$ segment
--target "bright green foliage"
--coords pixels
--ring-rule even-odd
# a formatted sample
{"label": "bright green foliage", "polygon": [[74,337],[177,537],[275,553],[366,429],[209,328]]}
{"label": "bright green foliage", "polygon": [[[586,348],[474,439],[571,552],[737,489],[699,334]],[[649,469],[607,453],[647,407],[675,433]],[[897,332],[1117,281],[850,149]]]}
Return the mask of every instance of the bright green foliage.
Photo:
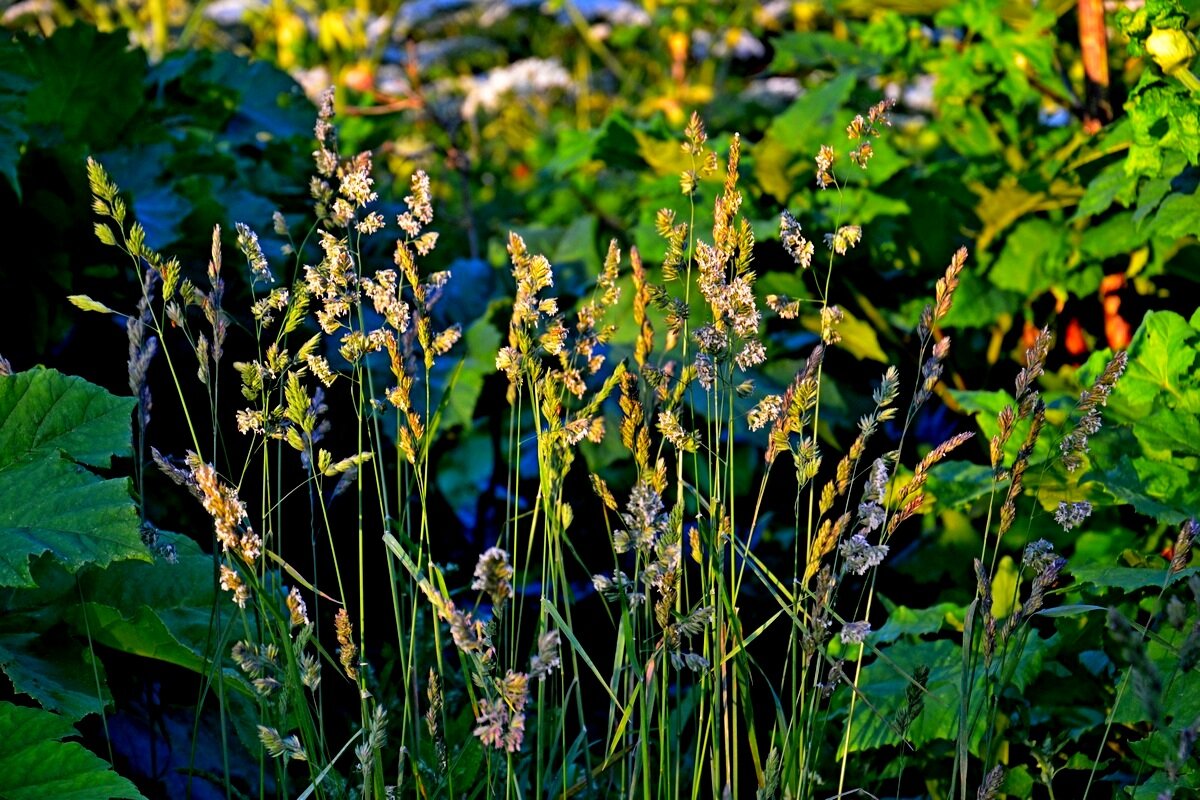
{"label": "bright green foliage", "polygon": [[106,763],[77,743],[60,741],[65,738],[78,735],[68,719],[41,710],[16,706],[6,701],[0,701],[0,774],[3,778],[3,794],[6,800],[108,800],[112,798],[144,798],[129,781],[113,772]]}
{"label": "bright green foliage", "polygon": [[128,454],[130,416],[134,400],[115,397],[79,378],[64,376],[56,371],[39,369],[0,379],[0,538],[5,544],[0,560],[0,586],[33,586],[28,559],[49,552],[71,571],[88,564],[106,565],[123,559],[149,558],[139,533],[137,516],[126,479],[100,479],[86,467],[108,467],[112,456]]}
{"label": "bright green foliage", "polygon": [[[1103,609],[1115,603],[1153,640],[1152,659],[1167,676],[1189,624],[1167,632],[1153,590],[1168,583],[1163,526],[1195,513],[1200,462],[1200,317],[1148,314],[1084,468],[1067,474],[1057,443],[1075,422],[1074,402],[1111,353],[1098,354],[1079,375],[1062,361],[1068,321],[1084,323],[1083,352],[1102,347],[1100,280],[1123,272],[1124,318],[1195,276],[1197,115],[1186,88],[1147,59],[1114,76],[1115,121],[1091,119],[1070,13],[984,0],[892,11],[796,2],[768,25],[759,3],[648,5],[649,24],[587,28],[520,8],[487,25],[457,7],[413,28],[407,3],[389,20],[332,0],[328,14],[276,5],[247,17],[243,45],[288,69],[332,55],[330,75],[363,79],[339,84],[338,106],[375,107],[339,123],[339,153],[374,152],[380,213],[390,222],[414,165],[432,173],[442,247],[423,267],[454,272],[436,309],[423,308],[408,284],[399,289],[426,323],[460,322],[465,335],[449,356],[393,394],[400,359],[336,357],[344,330],[306,346],[344,375],[319,404],[298,340],[246,322],[242,281],[225,261],[227,360],[247,358],[250,330],[287,377],[286,433],[262,372],[249,394],[264,429],[226,438],[226,391],[209,386],[215,444],[204,456],[238,492],[273,564],[286,544],[290,572],[316,626],[294,623],[280,574],[221,555],[225,582],[251,584],[236,606],[214,588],[214,563],[189,536],[159,534],[180,560],[148,563],[104,551],[44,552],[23,532],[10,594],[0,626],[0,662],[19,692],[74,718],[110,702],[87,641],[222,679],[227,714],[298,736],[308,764],[264,759],[282,797],[328,773],[316,796],[348,775],[365,796],[470,793],[674,796],[691,788],[749,796],[782,762],[779,796],[832,797],[838,768],[865,790],[972,797],[984,770],[1003,764],[1009,796],[1037,796],[1058,770],[1087,770],[1115,718],[1120,759],[1102,764],[1097,779],[1142,780],[1135,797],[1191,788],[1170,776],[1166,758],[1192,720],[1157,722],[1119,681],[1133,673],[1105,627]],[[0,166],[11,185],[46,159],[77,168],[84,148],[108,166],[153,247],[184,244],[185,300],[214,300],[203,272],[212,222],[246,220],[261,230],[277,204],[286,211],[297,271],[321,257],[295,211],[307,204],[313,111],[285,72],[220,53],[189,51],[144,57],[115,35],[68,27],[0,47]],[[709,318],[696,287],[664,280],[656,212],[668,206],[689,228],[680,265],[696,268],[694,241],[708,239],[720,169],[680,195],[679,172],[696,168],[677,136],[693,107],[711,124],[718,153],[742,133],[740,212],[760,245],[744,252],[758,292],[798,300],[797,317],[763,312],[767,363],[705,389],[682,386],[697,342],[662,350],[670,294],[688,297],[690,333]],[[561,444],[577,402],[544,369],[563,367],[534,347],[520,398],[508,405],[495,358],[510,305],[505,230],[553,262],[556,323],[592,292],[609,236],[644,260],[655,351],[635,376],[635,287],[622,275],[602,372],[581,376],[590,391],[615,367],[633,379],[587,410],[608,428],[602,443]],[[791,498],[800,452],[763,471],[765,433],[742,430],[755,398],[788,388],[820,334],[820,307],[843,303],[844,319],[820,369],[818,414],[799,421],[824,459],[814,481]],[[911,415],[859,423],[879,433],[818,500],[869,404],[863,365],[898,363],[903,387],[922,384],[932,342],[954,333],[937,398]],[[1060,332],[1042,380],[1047,424],[1032,454],[1020,452],[1031,420],[1018,420],[997,469],[985,463],[1028,330],[1048,322]],[[457,80],[519,58],[560,54],[575,89],[509,99],[468,119],[456,116]],[[865,521],[854,516],[871,460],[895,446],[899,463],[880,501],[916,517],[878,539],[890,548],[877,574],[847,570],[841,546]],[[316,432],[328,413],[334,431],[375,455],[358,480],[334,486],[322,468],[294,487],[294,452],[277,459],[274,437]],[[192,406],[191,353],[177,346],[215,324],[193,305],[165,330],[160,290],[154,308],[199,451],[209,450],[202,402]],[[37,459],[100,485],[86,469],[128,452],[128,404],[89,448],[49,433]],[[653,553],[605,552],[628,522],[631,485],[661,481],[663,545]],[[530,625],[562,634],[562,662],[519,703],[496,704],[499,676],[527,665]],[[880,85],[901,94],[894,127],[876,141],[869,176],[845,160],[846,124],[879,99]],[[913,330],[928,290],[960,243],[972,248],[952,309],[928,343]],[[0,506],[50,518],[74,498],[63,489],[49,508],[28,487],[63,475],[19,471],[32,455],[0,470]],[[464,543],[511,551],[511,606],[467,592],[472,554]],[[917,462],[956,428],[947,407],[974,415],[981,434],[932,467],[917,496],[900,498]],[[395,52],[366,30],[380,21],[418,46],[422,95],[397,87]],[[335,708],[297,679],[301,652],[325,656],[323,692],[353,678],[363,703]],[[54,297],[130,310],[132,303],[51,264]],[[841,598],[817,596],[802,570],[820,532],[816,504],[827,523],[847,515],[820,555]],[[797,215],[819,255],[802,271],[780,253],[778,217],[784,206]],[[405,571],[388,584],[395,630],[364,575],[379,564],[379,520]],[[360,278],[390,261],[391,232],[345,240]],[[330,733],[388,713],[356,769]],[[476,730],[521,706],[524,742],[503,753]],[[1153,0],[1133,33],[1188,25],[1176,2]],[[262,674],[231,668],[231,643],[277,645]],[[903,733],[893,724],[921,668],[931,668],[922,712]],[[1068,561],[1063,573],[1022,563],[1022,547],[1043,537]],[[587,576],[632,572],[639,595],[597,598]],[[862,247],[831,260],[821,237],[844,224],[862,225]],[[814,189],[814,153],[827,143],[841,152],[836,187]],[[720,55],[737,33],[775,52],[770,65]],[[1064,531],[1053,519],[1059,502],[1097,506],[1084,529]],[[873,624],[861,653],[820,613]],[[348,613],[335,648],[328,601],[313,598],[317,577]],[[777,97],[748,99],[760,76],[795,85]],[[702,447],[671,444],[669,423],[698,430]],[[364,335],[378,323],[367,304],[344,324]],[[612,504],[588,494],[585,474],[608,481]],[[157,395],[151,438],[177,409]],[[94,126],[85,123],[107,96],[123,107]],[[1161,527],[1133,525],[1116,501],[1157,519]],[[356,547],[360,570],[326,567]],[[1163,689],[1196,694],[1194,671]],[[623,425],[643,439],[627,453],[618,442]],[[1038,612],[1021,617],[1039,578]],[[682,574],[680,595],[654,594]],[[262,232],[269,259],[283,243]],[[399,443],[415,463],[392,463]]]}
{"label": "bright green foliage", "polygon": [[[1116,429],[1096,436],[1091,457],[1096,467],[1090,478],[1100,480],[1119,501],[1130,503],[1139,511],[1173,524],[1195,515],[1200,505],[1200,483],[1194,478],[1200,466],[1200,362],[1200,312],[1189,321],[1173,311],[1149,312],[1131,342],[1129,368],[1110,398],[1108,413]],[[1106,353],[1096,353],[1083,370],[1085,380],[1102,368]]]}

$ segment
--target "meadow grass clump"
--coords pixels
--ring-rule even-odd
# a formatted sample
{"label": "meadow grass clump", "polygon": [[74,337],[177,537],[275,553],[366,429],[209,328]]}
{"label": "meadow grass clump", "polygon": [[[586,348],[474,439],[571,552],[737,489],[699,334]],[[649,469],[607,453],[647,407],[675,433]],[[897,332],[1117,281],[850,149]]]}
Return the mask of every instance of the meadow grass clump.
{"label": "meadow grass clump", "polygon": [[[866,234],[839,201],[833,228],[814,241],[786,209],[780,216],[779,243],[811,290],[806,297],[758,296],[754,226],[741,213],[739,136],[719,155],[696,114],[683,131],[685,210],[663,209],[655,220],[666,256],[655,266],[613,240],[588,293],[576,302],[556,294],[555,267],[515,232],[506,238],[514,291],[507,310],[507,338],[493,355],[506,402],[504,516],[473,565],[440,564],[435,448],[456,382],[437,378],[455,355],[466,320],[444,325],[435,309],[452,275],[428,268],[438,242],[431,181],[418,170],[394,222],[379,211],[370,153],[341,157],[327,94],[315,130],[314,221],[299,238],[279,214],[274,224],[293,258],[290,273],[277,276],[250,226],[235,226],[252,305],[240,317],[224,308],[223,233],[215,228],[205,280],[193,284],[180,265],[152,251],[99,163],[88,162],[101,240],[124,251],[142,277],[143,299],[129,322],[131,388],[139,401],[139,447],[149,420],[148,362],[162,352],[192,439],[182,460],[152,450],[153,463],[197,498],[212,524],[213,579],[225,598],[212,611],[208,681],[223,715],[231,691],[252,697],[260,762],[279,796],[810,797],[886,791],[883,779],[855,766],[865,740],[898,753],[886,782],[907,793],[906,770],[928,709],[952,716],[952,747],[937,774],[955,792],[997,797],[1006,780],[1001,719],[1037,613],[1049,604],[1068,564],[1045,539],[1020,543],[1015,579],[1002,569],[1021,527],[1019,502],[1049,422],[1038,387],[1052,339],[1045,329],[1035,337],[987,447],[992,475],[982,549],[972,566],[975,592],[962,615],[957,694],[947,695],[946,663],[897,664],[876,636],[894,605],[878,592],[879,571],[904,540],[903,524],[928,510],[930,474],[974,437],[961,431],[919,450],[913,440],[917,416],[938,394],[952,343],[942,330],[967,263],[967,248],[955,250],[911,333],[913,365],[882,367],[851,438],[837,442],[822,412],[847,315],[830,295],[832,274]],[[814,159],[817,189],[843,193],[842,168],[865,172],[891,121],[886,101],[850,121],[847,148],[822,146]],[[1059,458],[1068,472],[1082,464],[1103,405],[1127,362],[1118,352],[1060,427]],[[783,380],[765,378],[776,349],[766,327],[812,320],[814,339]],[[395,233],[392,266],[371,270],[365,262],[373,240]],[[1053,517],[1068,530],[1088,516],[1087,500],[1066,498]],[[220,414],[231,366],[244,405],[228,420]],[[896,688],[874,695],[867,669],[891,671]],[[1137,636],[1120,629],[1132,659]],[[230,365],[226,348],[249,354]],[[230,421],[243,439],[225,440]],[[208,416],[194,407],[199,387]]]}

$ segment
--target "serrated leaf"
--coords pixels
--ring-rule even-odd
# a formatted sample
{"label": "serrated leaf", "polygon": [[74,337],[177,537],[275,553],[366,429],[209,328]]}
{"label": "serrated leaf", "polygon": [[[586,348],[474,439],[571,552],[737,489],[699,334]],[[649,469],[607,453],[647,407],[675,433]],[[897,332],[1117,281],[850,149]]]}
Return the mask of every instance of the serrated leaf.
{"label": "serrated leaf", "polygon": [[125,559],[149,559],[140,537],[138,516],[129,495],[129,482],[124,479],[100,480],[84,468],[65,457],[30,458],[0,469],[0,539],[4,549],[0,556],[0,586],[32,586],[28,559],[48,552],[71,571],[89,564],[103,566]]}
{"label": "serrated leaf", "polygon": [[1200,351],[1196,348],[1200,342],[1200,331],[1190,325],[1180,314],[1170,311],[1151,311],[1146,313],[1130,344],[1128,368],[1115,389],[1111,402],[1114,408],[1136,419],[1150,411],[1157,399],[1169,400],[1200,389],[1200,379],[1193,368]]}
{"label": "serrated leaf", "polygon": [[27,114],[29,124],[43,127],[50,138],[73,142],[87,142],[94,150],[108,148],[143,105],[142,82],[145,72],[145,57],[140,50],[130,49],[127,35],[120,32],[102,33],[89,26],[79,24],[61,28],[48,38],[31,38],[25,41],[27,56],[35,86],[28,96]]}
{"label": "serrated leaf", "polygon": [[52,370],[37,370],[0,378],[0,545],[0,586],[33,586],[28,560],[47,552],[72,572],[87,564],[106,565],[122,559],[149,559],[139,531],[139,522],[126,479],[101,480],[83,465],[108,467],[112,456],[128,453],[133,399],[114,397],[102,388]]}
{"label": "serrated leaf", "polygon": [[[111,696],[107,688],[103,665],[85,645],[67,637],[15,632],[0,635],[0,666],[11,681],[16,692],[33,697],[44,709],[58,713],[73,721],[93,713],[98,713],[111,703]],[[99,695],[94,669],[99,673]]]}
{"label": "serrated leaf", "polygon": [[[1195,471],[1200,465],[1200,377],[1195,373],[1200,357],[1200,330],[1177,313],[1166,311],[1148,311],[1130,343],[1128,367],[1113,392],[1103,415],[1109,423],[1092,439],[1092,462],[1096,467],[1088,477],[1101,479],[1107,491],[1139,511],[1174,525],[1193,514],[1200,501],[1200,484],[1195,479]],[[1095,353],[1080,373],[1086,382],[1099,373],[1111,353]]]}
{"label": "serrated leaf", "polygon": [[[1072,569],[1071,573],[1078,583],[1086,583],[1105,588],[1116,588],[1126,592],[1149,587],[1162,587],[1168,576],[1166,568],[1160,569],[1127,567],[1121,566],[1088,566]],[[1194,572],[1194,568],[1182,571],[1172,578],[1173,582]]]}
{"label": "serrated leaf", "polygon": [[112,771],[108,764],[78,743],[59,740],[79,734],[66,718],[39,709],[22,707],[0,700],[0,794],[7,800],[108,800],[112,798],[145,800],[131,782]]}
{"label": "serrated leaf", "polygon": [[[928,666],[930,670],[924,709],[909,730],[909,743],[918,748],[933,740],[954,740],[957,735],[959,710],[962,693],[963,656],[960,643],[945,639],[931,641],[899,642],[883,650],[886,659],[878,658],[863,668],[859,684],[860,690],[885,717],[868,712],[856,714],[849,745],[851,752],[896,744],[900,741],[890,723],[903,700],[911,676],[918,666]],[[1043,661],[1057,643],[1058,634],[1044,640],[1035,634],[1029,637],[1016,663],[1006,676],[1015,688],[1022,692],[1037,674]],[[972,692],[973,702],[977,703],[986,696],[984,681],[999,681],[995,673],[989,676],[981,669],[976,672]],[[976,752],[985,735],[982,725],[972,729],[969,746],[972,753]],[[848,695],[841,693],[843,702]]]}
{"label": "serrated leaf", "polygon": [[81,378],[64,375],[54,370],[36,369],[0,379],[0,469],[28,456],[56,454],[60,449],[74,460],[92,467],[109,468],[112,456],[127,457],[130,453],[131,417],[135,403],[134,399],[117,397]]}
{"label": "serrated leaf", "polygon": [[900,642],[884,650],[888,660],[877,659],[864,667],[860,675],[859,687],[866,697],[878,705],[885,719],[868,712],[856,715],[848,742],[849,752],[871,749],[898,742],[898,736],[889,724],[903,698],[913,673],[920,665],[930,668],[923,711],[909,729],[909,740],[916,748],[933,740],[952,740],[957,730],[960,696],[961,656],[958,644],[945,639],[912,643]]}

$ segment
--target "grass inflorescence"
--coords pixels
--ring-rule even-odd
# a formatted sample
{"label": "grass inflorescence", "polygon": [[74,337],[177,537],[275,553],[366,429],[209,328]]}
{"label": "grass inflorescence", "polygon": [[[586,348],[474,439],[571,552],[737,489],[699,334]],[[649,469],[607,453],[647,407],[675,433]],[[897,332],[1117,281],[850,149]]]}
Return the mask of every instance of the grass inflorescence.
{"label": "grass inflorescence", "polygon": [[[212,609],[206,681],[222,714],[238,691],[251,698],[263,772],[259,794],[379,797],[735,797],[902,796],[932,776],[913,774],[932,765],[951,796],[999,797],[1009,768],[1004,729],[1014,687],[1024,685],[1034,617],[1052,605],[1070,565],[1045,539],[1025,540],[1040,506],[1028,501],[1033,467],[1075,473],[1127,359],[1117,352],[1067,415],[1048,407],[1039,390],[1052,334],[1037,332],[987,443],[964,431],[919,444],[914,430],[922,410],[942,394],[952,341],[941,328],[969,262],[966,247],[953,251],[931,301],[910,325],[911,363],[881,367],[853,435],[838,441],[823,413],[847,318],[832,290],[841,261],[866,235],[845,203],[842,169],[868,173],[876,144],[892,123],[886,101],[851,120],[843,145],[823,145],[814,158],[816,188],[838,196],[832,229],[812,236],[789,210],[780,215],[778,241],[809,289],[803,298],[757,292],[755,227],[741,213],[739,136],[717,153],[698,115],[683,131],[682,208],[664,208],[655,219],[665,255],[656,265],[614,240],[583,298],[557,294],[555,266],[515,231],[506,237],[513,289],[493,363],[504,388],[504,512],[472,565],[439,563],[444,520],[436,511],[438,445],[467,320],[449,323],[437,305],[454,276],[436,268],[435,186],[418,170],[395,220],[379,212],[370,153],[342,157],[327,94],[314,131],[313,222],[302,231],[277,214],[274,233],[287,239],[292,269],[277,274],[250,226],[235,226],[253,304],[244,313],[223,307],[227,270],[219,227],[202,280],[151,249],[99,162],[88,161],[100,240],[124,252],[140,277],[144,297],[128,320],[130,388],[138,399],[138,491],[145,497],[141,464],[149,461],[193,495],[211,520],[217,606]],[[953,659],[935,663],[893,662],[878,635],[895,605],[881,596],[878,577],[930,509],[930,477],[950,455],[981,450],[991,475],[981,551],[958,568],[977,587],[962,609]],[[191,441],[179,457],[144,451],[151,406],[146,372],[160,352],[178,394]],[[1130,669],[1124,683],[1159,721],[1165,677],[1145,648],[1149,629],[1114,614],[1108,623]],[[798,325],[808,319],[814,334],[787,377],[766,370],[777,353],[766,327]],[[930,711],[952,718],[941,763],[914,757]],[[1067,531],[1086,521],[1092,505],[1080,494],[1062,497],[1051,516]],[[897,756],[885,776],[864,773],[864,750],[883,746]],[[1189,522],[1174,547],[1172,571],[1182,571],[1196,530]],[[372,270],[366,258],[390,234],[393,264]],[[231,419],[220,413],[231,391],[242,405]],[[1176,775],[1196,733],[1179,739]],[[349,702],[356,725],[335,725]],[[1196,661],[1193,630],[1185,646],[1189,666]],[[877,691],[884,672],[894,678],[891,693]],[[1056,434],[1056,458],[1041,457]]]}

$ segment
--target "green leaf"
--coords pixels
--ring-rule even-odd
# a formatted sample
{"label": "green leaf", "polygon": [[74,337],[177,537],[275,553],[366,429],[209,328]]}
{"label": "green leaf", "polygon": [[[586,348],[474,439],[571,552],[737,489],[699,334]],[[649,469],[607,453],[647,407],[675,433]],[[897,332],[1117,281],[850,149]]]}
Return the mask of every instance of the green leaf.
{"label": "green leaf", "polygon": [[949,312],[941,324],[948,328],[987,328],[996,325],[1004,316],[1014,314],[1021,305],[1023,297],[1015,292],[1000,290],[977,272],[965,269],[960,277],[960,284],[954,295],[954,302]]}
{"label": "green leaf", "polygon": [[638,153],[639,146],[630,121],[621,112],[613,112],[607,117],[595,136],[592,157],[602,161],[611,169],[641,169],[646,165]]}
{"label": "green leaf", "polygon": [[1007,485],[1007,480],[1001,484],[996,483],[994,473],[990,466],[963,461],[945,461],[934,466],[929,472],[928,491],[936,500],[939,508],[944,510],[966,507],[987,496],[992,492],[994,486]]}
{"label": "green leaf", "polygon": [[28,61],[35,86],[28,96],[27,123],[44,128],[41,144],[51,141],[86,142],[94,148],[105,148],[114,143],[124,128],[138,113],[142,105],[142,81],[145,74],[145,57],[141,51],[129,48],[128,36],[123,32],[102,33],[82,23],[60,29],[48,38],[32,38],[25,40]]}
{"label": "green leaf", "polygon": [[298,136],[311,136],[314,110],[298,83],[286,73],[266,60],[253,61],[225,52],[218,52],[212,55],[212,63],[196,77],[218,87],[236,92],[238,102],[234,109],[234,115],[226,127],[229,136],[261,145],[262,140]]}
{"label": "green leaf", "polygon": [[[877,334],[871,325],[856,317],[850,312],[843,309],[844,318],[837,326],[837,331],[841,337],[841,341],[836,347],[843,349],[859,360],[872,360],[883,363],[887,363],[887,357],[880,346]],[[819,333],[822,327],[820,317],[815,315],[805,315],[801,321],[806,329]]]}
{"label": "green leaf", "polygon": [[961,629],[965,610],[961,605],[945,602],[923,609],[914,609],[904,606],[899,606],[889,609],[886,622],[879,630],[872,633],[871,642],[877,646],[894,641],[905,635],[916,636],[938,632],[948,626]]}
{"label": "green leaf", "polygon": [[29,137],[25,125],[25,113],[26,97],[33,84],[24,75],[23,55],[19,46],[11,40],[0,41],[0,173],[9,183],[20,200],[21,192],[18,177],[18,167],[24,147]]}
{"label": "green leaf", "polygon": [[[1098,466],[1089,477],[1102,479],[1106,489],[1120,501],[1132,504],[1136,510],[1172,524],[1192,515],[1200,502],[1200,484],[1195,479],[1195,471],[1200,468],[1200,377],[1195,373],[1200,362],[1200,330],[1177,313],[1168,311],[1148,312],[1130,342],[1128,367],[1109,398],[1105,416],[1109,424],[1092,439],[1092,462]],[[1111,353],[1095,353],[1080,374],[1086,383],[1101,370]]]}
{"label": "green leaf", "polygon": [[[812,160],[821,144],[837,144],[845,139],[845,132],[840,129],[838,115],[849,99],[856,83],[856,76],[850,71],[839,72],[837,77],[809,90],[773,119],[763,139],[754,146],[754,177],[765,190],[780,200],[785,200],[799,187],[794,179],[800,174],[808,174],[814,169]],[[807,163],[807,169],[800,168],[800,159]],[[846,161],[836,166],[841,169]]]}
{"label": "green leaf", "polygon": [[1126,174],[1123,161],[1116,161],[1103,169],[1092,179],[1079,203],[1075,216],[1076,219],[1099,214],[1109,208],[1115,201],[1131,195],[1136,187],[1137,179]]}
{"label": "green leaf", "polygon": [[86,600],[82,607],[72,607],[66,616],[81,633],[84,629],[83,613],[87,614],[87,628],[95,641],[123,652],[169,662],[200,673],[207,668],[212,602],[227,602],[227,598],[213,598],[213,558],[201,550],[198,544],[186,536],[160,531],[159,540],[175,547],[176,564],[160,559],[150,563],[128,561],[114,564],[103,570],[90,570],[80,576],[80,588]]}
{"label": "green leaf", "polygon": [[107,763],[77,743],[59,741],[78,734],[68,719],[42,710],[17,706],[0,700],[0,795],[9,800],[107,800],[114,798],[136,800],[144,798],[131,782],[112,771]]}
{"label": "green leaf", "polygon": [[1064,274],[1063,267],[1068,260],[1063,227],[1037,217],[1020,223],[1008,237],[1003,250],[989,272],[989,278],[996,287],[1016,292],[1032,299],[1055,284]]}
{"label": "green leaf", "polygon": [[904,694],[917,667],[924,665],[930,668],[923,711],[909,729],[909,740],[914,747],[919,747],[933,740],[954,740],[958,725],[958,709],[961,696],[960,679],[962,668],[961,650],[959,644],[943,639],[935,641],[899,642],[884,650],[887,660],[876,659],[862,669],[859,688],[885,718],[865,710],[856,714],[848,744],[850,753],[899,743],[899,738],[890,724],[904,699]]}
{"label": "green leaf", "polygon": [[1126,211],[1109,216],[1101,223],[1090,225],[1080,245],[1081,252],[1094,259],[1101,260],[1131,253],[1147,241],[1151,232],[1146,226],[1138,226],[1131,221],[1133,213]]}
{"label": "green leaf", "polygon": [[[1186,467],[1140,457],[1132,458],[1123,454],[1116,463],[1106,468],[1095,469],[1086,477],[1102,482],[1106,490],[1120,502],[1130,504],[1138,512],[1170,524],[1177,524],[1195,514],[1195,509],[1200,506],[1200,484],[1195,479],[1194,472]],[[1106,445],[1113,437],[1108,436],[1093,440],[1094,458],[1100,458],[1103,453],[1115,452],[1115,448]],[[1100,442],[1106,443],[1102,452]]]}
{"label": "green leaf", "polygon": [[[1086,583],[1105,588],[1116,588],[1126,592],[1149,587],[1162,587],[1168,578],[1167,569],[1140,568],[1119,566],[1086,566],[1072,569],[1071,573],[1079,583]],[[1186,579],[1186,574],[1190,574],[1196,570],[1191,568],[1183,571],[1172,577],[1172,582],[1180,580],[1180,575]]]}
{"label": "green leaf", "polygon": [[597,218],[590,214],[576,217],[563,231],[555,249],[552,254],[547,254],[556,268],[556,278],[561,282],[562,277],[561,272],[563,268],[574,262],[584,265],[586,277],[592,277],[599,273],[601,262],[596,248],[598,224]]}
{"label": "green leaf", "polygon": [[109,468],[113,456],[126,457],[130,455],[131,417],[135,402],[132,398],[120,398],[78,377],[64,375],[54,370],[36,369],[0,379],[0,470],[25,457],[56,455],[60,449],[74,460],[92,467]]}
{"label": "green leaf", "polygon": [[452,451],[447,451],[438,462],[436,473],[436,484],[460,521],[469,528],[474,528],[476,524],[477,501],[486,489],[492,476],[494,460],[491,435],[474,430],[463,438]]}
{"label": "green leaf", "polygon": [[861,63],[864,58],[870,58],[873,54],[865,51],[856,43],[823,31],[785,33],[773,41],[775,55],[770,67],[773,72],[790,72],[800,69],[810,69],[834,63],[840,71],[849,65]]}
{"label": "green leaf", "polygon": [[[15,691],[32,697],[46,710],[56,712],[73,721],[98,712],[111,703],[111,696],[107,689],[103,666],[87,647],[69,638],[31,633],[0,633],[0,666],[12,682]],[[97,683],[93,668],[99,671],[100,696],[97,695]]]}
{"label": "green leaf", "polygon": [[1193,327],[1179,314],[1171,311],[1151,311],[1146,313],[1130,344],[1128,369],[1119,382],[1111,400],[1113,408],[1133,419],[1139,418],[1150,412],[1156,401],[1163,400],[1169,403],[1174,399],[1183,399],[1184,393],[1191,394],[1200,389],[1200,381],[1193,368],[1199,353],[1197,347],[1200,343],[1200,331]]}
{"label": "green leaf", "polygon": [[[950,390],[951,395],[960,405],[963,411],[974,414],[985,442],[989,441],[999,432],[998,415],[1005,406],[1017,407],[1009,392],[1001,390],[990,391]],[[1030,426],[1030,419],[1017,421],[1013,433],[1005,447],[1006,463],[1010,463],[1022,445]],[[1050,437],[1044,433],[1038,438],[1030,464],[1036,464],[1057,457],[1058,449]],[[1063,399],[1049,401],[1047,409],[1047,424],[1059,425],[1064,418]],[[976,480],[981,479],[981,472],[973,475]],[[1027,476],[1025,480],[1030,481],[1032,476]]]}
{"label": "green leaf", "polygon": [[41,458],[28,458],[0,469],[0,538],[5,550],[0,556],[0,586],[32,586],[29,565],[30,557],[49,552],[69,569],[76,570],[88,564],[106,565],[125,559],[149,559],[140,537],[138,516],[129,496],[129,482],[125,479],[100,480],[84,468],[65,457],[50,456]]}
{"label": "green leaf", "polygon": [[102,566],[124,559],[149,559],[141,538],[136,510],[130,498],[127,479],[101,480],[84,466],[108,467],[112,456],[128,454],[130,416],[135,402],[130,398],[116,398],[102,388],[52,370],[40,369],[0,378],[0,540],[4,548],[0,558],[0,586],[33,586],[29,568],[30,557],[49,552],[71,571],[92,563]]}

